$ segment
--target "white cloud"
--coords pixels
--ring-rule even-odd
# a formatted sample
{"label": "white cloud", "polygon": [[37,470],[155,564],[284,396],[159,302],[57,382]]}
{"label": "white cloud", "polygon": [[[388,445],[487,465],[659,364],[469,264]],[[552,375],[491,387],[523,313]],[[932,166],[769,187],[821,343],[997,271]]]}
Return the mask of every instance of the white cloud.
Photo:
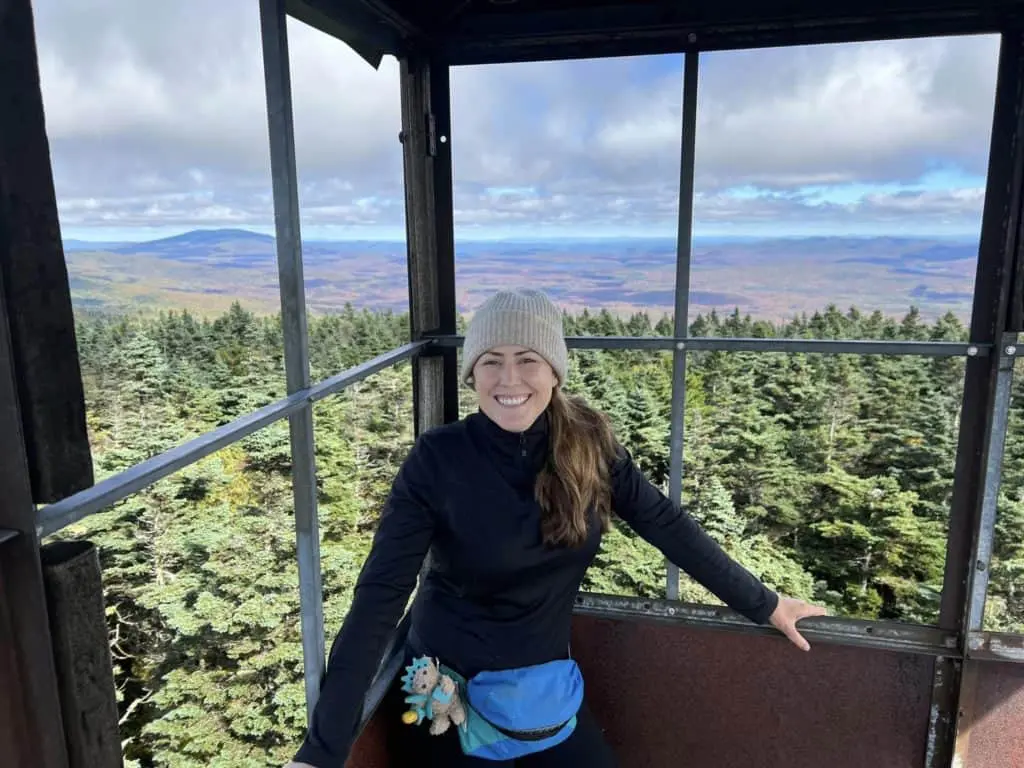
{"label": "white cloud", "polygon": [[716,232],[727,230],[739,221],[761,233],[767,228],[782,226],[784,230],[819,233],[837,230],[841,232],[854,231],[859,227],[895,234],[945,234],[964,231],[963,222],[979,222],[984,196],[983,189],[961,189],[942,191],[906,191],[869,194],[851,203],[820,202],[809,205],[803,196],[791,194],[767,194],[755,197],[739,198],[727,193],[701,193],[695,199],[695,215],[706,224],[709,230]]}
{"label": "white cloud", "polygon": [[[135,168],[144,168],[166,179],[184,171],[199,185],[204,174],[258,177],[269,185],[269,151],[258,11],[256,4],[233,2],[212,3],[190,0],[166,6],[153,19],[128,12],[131,2],[109,2],[87,15],[68,12],[71,0],[41,0],[37,26],[40,39],[40,61],[48,128],[61,162],[85,164],[99,157],[105,162],[85,179],[74,177],[64,181],[120,187]],[[289,29],[297,156],[302,180],[339,177],[371,181],[400,180],[399,111],[396,62],[388,60],[376,72],[343,44],[292,20]],[[79,23],[78,33],[95,41],[95,46],[84,47],[67,33]]]}
{"label": "white cloud", "polygon": [[[998,43],[990,38],[922,40],[709,54],[702,59],[697,162],[697,219],[708,222],[831,221],[839,228],[906,218],[971,229],[981,209],[976,177],[985,173]],[[268,226],[273,223],[258,7],[240,0],[144,5],[122,0],[35,0],[44,95],[63,224],[80,230],[94,224],[190,226],[201,222]],[[456,217],[462,227],[559,225],[675,230],[681,122],[681,57],[506,65],[457,70],[453,75]],[[311,225],[350,224],[403,228],[398,65],[388,58],[376,72],[343,44],[296,22],[288,23],[302,211]],[[966,179],[957,189],[862,194],[841,205],[798,194],[776,198],[727,194],[737,187],[795,193],[808,184],[909,185],[935,168],[951,168]],[[495,187],[532,190],[495,195]]]}
{"label": "white cloud", "polygon": [[[698,181],[711,188],[747,184],[780,187],[825,183],[909,181],[922,175],[937,161],[958,165],[973,173],[984,174],[994,91],[997,47],[993,37],[950,40],[918,40],[745,53],[705,78],[698,115]],[[962,72],[951,82],[945,78],[952,71]]]}

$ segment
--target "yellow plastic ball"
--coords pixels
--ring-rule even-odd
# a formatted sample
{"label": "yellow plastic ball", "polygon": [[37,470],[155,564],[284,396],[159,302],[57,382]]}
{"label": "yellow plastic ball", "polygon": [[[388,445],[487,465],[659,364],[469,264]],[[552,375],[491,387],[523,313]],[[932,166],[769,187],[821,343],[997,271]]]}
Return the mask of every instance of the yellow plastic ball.
{"label": "yellow plastic ball", "polygon": [[415,711],[406,711],[402,716],[402,722],[408,725],[414,724],[417,721],[418,717]]}

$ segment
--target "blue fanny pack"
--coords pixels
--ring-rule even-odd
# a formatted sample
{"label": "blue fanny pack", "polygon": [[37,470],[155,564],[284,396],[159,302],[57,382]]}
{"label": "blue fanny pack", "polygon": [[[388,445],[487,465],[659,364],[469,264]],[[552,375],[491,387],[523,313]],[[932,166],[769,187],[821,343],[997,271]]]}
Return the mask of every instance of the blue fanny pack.
{"label": "blue fanny pack", "polygon": [[484,671],[468,679],[443,664],[437,663],[439,671],[456,682],[465,713],[465,720],[457,727],[461,748],[465,755],[488,760],[509,760],[553,747],[568,738],[576,728],[577,714],[583,702],[583,677],[578,665],[571,658],[538,665],[498,671]]}

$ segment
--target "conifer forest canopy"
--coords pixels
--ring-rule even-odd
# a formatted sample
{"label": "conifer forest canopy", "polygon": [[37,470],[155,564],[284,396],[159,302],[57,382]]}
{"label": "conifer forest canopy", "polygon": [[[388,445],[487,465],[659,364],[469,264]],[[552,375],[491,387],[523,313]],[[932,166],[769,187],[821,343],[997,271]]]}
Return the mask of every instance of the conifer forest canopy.
{"label": "conifer forest canopy", "polygon": [[[963,358],[716,352],[692,352],[687,374],[684,491],[685,506],[728,551],[768,584],[793,596],[822,602],[836,615],[932,624],[937,620],[963,379]],[[205,766],[218,759],[239,767],[283,764],[304,730],[305,712],[287,422],[280,422],[59,533],[93,540],[101,551],[128,765]],[[213,320],[175,311],[146,317],[79,312],[77,328],[97,475],[108,476],[284,396],[280,318],[256,316],[237,305]],[[340,625],[390,483],[413,440],[411,376],[405,362],[316,405],[315,423],[327,643]],[[654,482],[667,489],[672,361],[667,351],[572,350],[569,387],[609,413],[621,438]],[[699,316],[688,329],[693,336],[963,341],[967,331],[952,314],[925,322],[915,308],[898,318],[830,307],[777,327],[739,314]],[[1024,400],[1016,377],[985,629],[1024,632],[1024,603],[1018,591],[1024,566]],[[312,376],[319,380],[406,342],[409,324],[405,315],[350,308],[310,320]],[[664,598],[666,578],[663,556],[620,524],[607,536],[583,589],[614,594]],[[672,335],[672,318],[639,314],[624,319],[601,310],[566,316],[567,335]],[[680,599],[716,603],[716,599],[684,577]],[[462,389],[461,413],[474,407],[470,390]]]}

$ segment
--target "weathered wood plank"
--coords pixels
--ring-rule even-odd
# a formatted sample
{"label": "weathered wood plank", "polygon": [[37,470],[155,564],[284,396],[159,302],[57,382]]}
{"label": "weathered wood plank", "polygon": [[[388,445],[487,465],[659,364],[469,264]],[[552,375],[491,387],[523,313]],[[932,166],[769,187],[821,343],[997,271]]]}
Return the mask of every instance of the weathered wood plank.
{"label": "weathered wood plank", "polygon": [[93,484],[93,470],[86,428],[85,408],[67,271],[64,257],[45,124],[30,0],[1,0],[0,5],[0,269],[5,287],[8,321],[23,433],[33,496],[36,504],[56,501]]}

